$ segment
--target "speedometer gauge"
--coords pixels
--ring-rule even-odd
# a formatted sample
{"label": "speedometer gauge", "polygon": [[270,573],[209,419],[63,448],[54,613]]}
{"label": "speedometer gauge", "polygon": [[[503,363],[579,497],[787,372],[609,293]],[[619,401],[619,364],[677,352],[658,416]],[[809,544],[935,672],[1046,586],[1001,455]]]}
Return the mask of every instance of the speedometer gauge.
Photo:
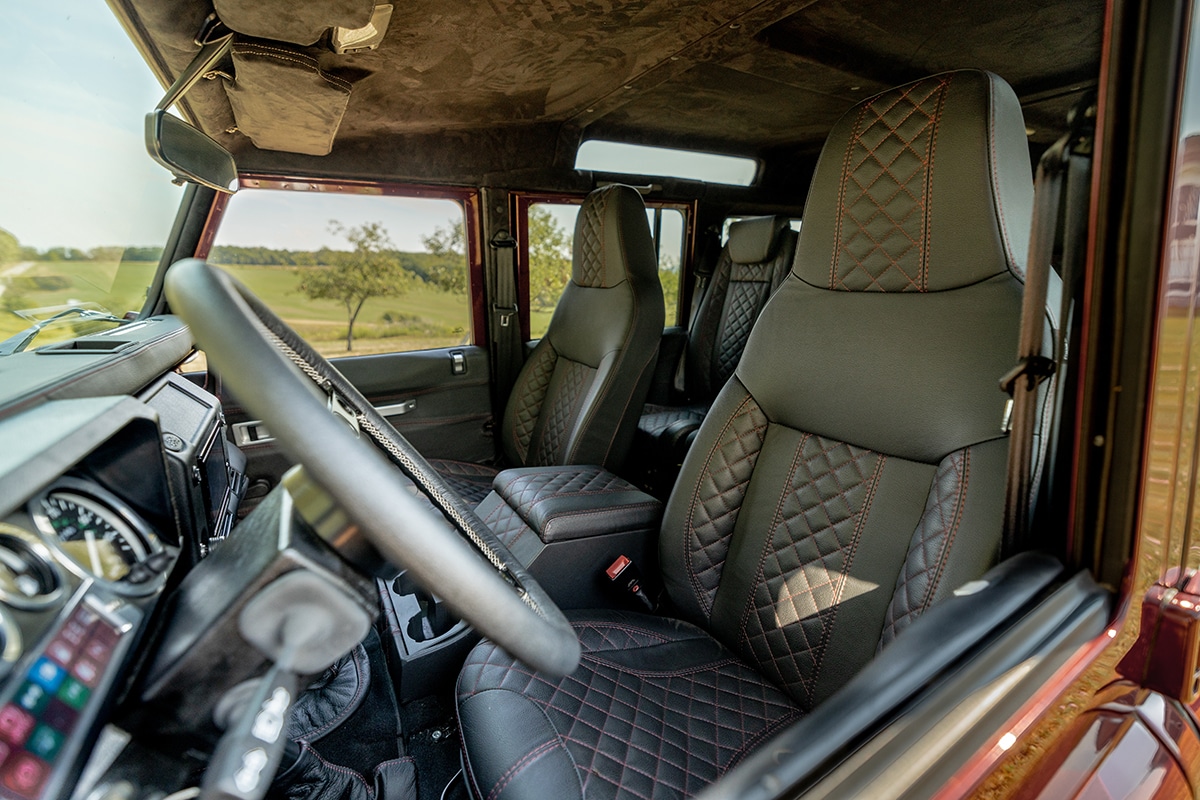
{"label": "speedometer gauge", "polygon": [[157,538],[133,513],[116,499],[95,487],[71,480],[53,488],[35,500],[34,517],[47,541],[83,574],[105,582],[124,591],[138,593],[149,590],[158,574],[157,570],[147,569],[146,562],[164,549]]}

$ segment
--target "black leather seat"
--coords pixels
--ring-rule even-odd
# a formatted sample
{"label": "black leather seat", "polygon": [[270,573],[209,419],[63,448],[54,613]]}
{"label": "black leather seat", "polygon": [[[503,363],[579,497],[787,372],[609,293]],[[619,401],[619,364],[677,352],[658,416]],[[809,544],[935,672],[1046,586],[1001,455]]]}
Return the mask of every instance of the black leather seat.
{"label": "black leather seat", "polygon": [[794,256],[796,236],[785,216],[764,216],[740,219],[730,224],[727,241],[720,254],[689,331],[683,363],[684,402],[671,404],[645,404],[638,425],[636,450],[651,453],[668,446],[660,437],[670,429],[673,433],[672,439],[683,436],[699,427],[713,398],[733,373],[742,355],[751,330],[771,294],[776,290],[789,270]]}
{"label": "black leather seat", "polygon": [[722,249],[687,335],[686,345],[677,369],[676,382],[682,377],[682,393],[674,404],[647,403],[642,410],[632,448],[635,480],[651,493],[664,498],[674,485],[679,469],[716,394],[735,371],[751,330],[767,301],[789,271],[795,251],[796,235],[785,216],[765,216],[741,219],[730,224],[727,243]]}
{"label": "black leather seat", "polygon": [[[559,301],[547,331],[524,364],[513,387],[503,415],[500,443],[504,467],[588,464],[618,468],[626,456],[649,385],[664,324],[664,301],[644,204],[638,192],[629,186],[612,185],[591,192],[582,205],[577,218],[573,247],[572,276]],[[488,494],[497,467],[431,458],[430,463],[468,502],[476,503]]]}
{"label": "black leather seat", "polygon": [[1004,404],[996,379],[1011,365],[1019,320],[1032,193],[1029,157],[1019,102],[1007,84],[987,72],[961,71],[928,78],[876,96],[855,107],[834,127],[816,169],[792,272],[764,309],[734,376],[719,393],[684,464],[666,512],[660,539],[661,573],[673,612],[687,622],[606,611],[573,617],[583,643],[583,662],[573,675],[558,681],[533,673],[485,641],[471,653],[458,680],[458,705],[468,777],[477,797],[638,798],[688,796],[719,777],[778,730],[824,701],[922,613],[956,587],[981,575],[996,559],[1000,539],[1007,440],[1000,430]]}

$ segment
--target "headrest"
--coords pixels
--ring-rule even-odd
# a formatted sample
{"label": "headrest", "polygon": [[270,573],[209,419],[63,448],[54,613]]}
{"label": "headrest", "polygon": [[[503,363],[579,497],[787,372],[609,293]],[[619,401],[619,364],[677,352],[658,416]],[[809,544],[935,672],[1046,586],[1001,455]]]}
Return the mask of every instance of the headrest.
{"label": "headrest", "polygon": [[593,191],[584,200],[576,220],[572,269],[572,282],[583,287],[606,288],[617,285],[629,278],[658,281],[654,252],[644,203],[639,193],[630,186],[614,184]]}
{"label": "headrest", "polygon": [[821,154],[811,187],[792,272],[808,284],[837,291],[902,292],[940,291],[972,284],[1007,270],[1023,281],[1033,195],[1030,156],[1020,104],[1012,89],[996,75],[975,69],[935,75],[877,95],[854,107],[835,125]]}
{"label": "headrest", "polygon": [[780,238],[779,234],[788,226],[787,218],[776,216],[744,218],[730,224],[728,238],[728,248],[731,260],[736,263],[745,264],[758,264],[770,259]]}

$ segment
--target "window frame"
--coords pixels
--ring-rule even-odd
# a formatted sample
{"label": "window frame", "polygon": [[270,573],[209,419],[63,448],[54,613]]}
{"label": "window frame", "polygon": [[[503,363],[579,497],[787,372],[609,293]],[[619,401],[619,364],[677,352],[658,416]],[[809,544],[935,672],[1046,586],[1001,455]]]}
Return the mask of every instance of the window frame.
{"label": "window frame", "polygon": [[[484,286],[484,252],[481,229],[481,202],[479,189],[467,187],[433,186],[407,183],[296,177],[247,172],[238,174],[240,190],[272,190],[414,198],[442,199],[456,201],[462,208],[468,275],[468,300],[470,307],[471,345],[485,348],[489,345]],[[209,256],[231,195],[217,192],[192,256],[204,260]]]}
{"label": "window frame", "polygon": [[[518,295],[520,299],[519,317],[523,341],[530,341],[529,264],[529,247],[528,214],[531,206],[537,204],[582,205],[587,195],[551,192],[523,192],[513,191],[509,193],[510,211],[517,247]],[[655,200],[642,196],[647,209],[675,209],[684,216],[682,261],[679,266],[680,278],[679,299],[684,296],[685,275],[689,273],[695,249],[695,223],[698,203],[694,200],[690,201]],[[675,320],[665,320],[668,326],[681,324],[684,303],[677,299]],[[655,247],[660,245],[655,239]]]}

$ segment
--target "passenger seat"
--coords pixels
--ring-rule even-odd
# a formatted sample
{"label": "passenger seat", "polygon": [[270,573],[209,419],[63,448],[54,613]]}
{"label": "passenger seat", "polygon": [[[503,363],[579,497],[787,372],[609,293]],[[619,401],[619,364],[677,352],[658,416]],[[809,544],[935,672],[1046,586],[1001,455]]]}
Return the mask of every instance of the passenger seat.
{"label": "passenger seat", "polygon": [[614,184],[591,192],[581,206],[574,235],[572,275],[558,303],[548,329],[526,361],[517,378],[503,414],[499,466],[430,458],[429,462],[447,484],[473,505],[489,493],[498,468],[592,463],[615,471],[623,465],[634,434],[638,410],[645,401],[664,325],[664,301],[644,204],[636,189]]}
{"label": "passenger seat", "polygon": [[669,487],[712,401],[738,365],[750,332],[767,301],[786,275],[793,260],[797,237],[785,216],[764,216],[741,219],[730,224],[728,237],[690,328],[683,363],[684,402],[672,405],[646,404],[639,421],[633,452],[644,469],[643,481],[650,488],[658,484]]}

